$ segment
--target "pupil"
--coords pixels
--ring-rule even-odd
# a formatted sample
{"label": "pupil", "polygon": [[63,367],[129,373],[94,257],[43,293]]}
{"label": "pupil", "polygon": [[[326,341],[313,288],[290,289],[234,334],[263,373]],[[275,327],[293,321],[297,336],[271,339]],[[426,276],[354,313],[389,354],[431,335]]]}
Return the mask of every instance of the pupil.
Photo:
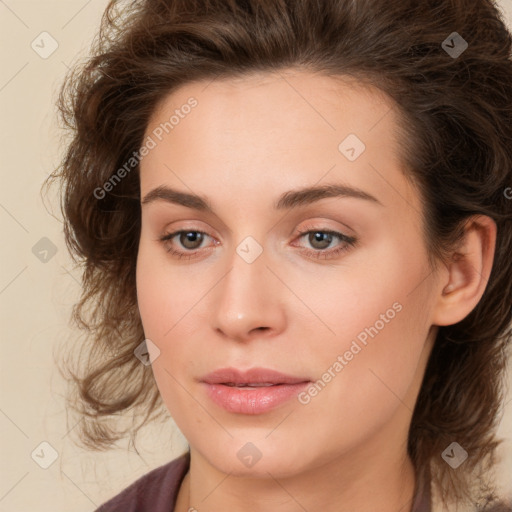
{"label": "pupil", "polygon": [[184,247],[190,248],[192,249],[197,248],[197,240],[199,240],[199,245],[200,245],[202,238],[202,234],[201,234],[197,232],[186,232],[188,233],[183,233],[182,236],[185,235],[185,242],[182,241]]}
{"label": "pupil", "polygon": [[310,234],[310,242],[315,248],[315,243],[320,242],[320,247],[317,246],[316,248],[323,249],[329,246],[331,242],[333,236],[327,233],[316,232],[311,234],[314,236],[312,240]]}

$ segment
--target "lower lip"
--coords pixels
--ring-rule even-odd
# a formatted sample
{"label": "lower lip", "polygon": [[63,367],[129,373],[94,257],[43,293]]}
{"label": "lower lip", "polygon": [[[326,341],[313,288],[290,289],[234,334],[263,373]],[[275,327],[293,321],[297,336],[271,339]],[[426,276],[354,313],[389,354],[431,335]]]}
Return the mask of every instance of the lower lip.
{"label": "lower lip", "polygon": [[296,384],[283,384],[271,386],[255,388],[241,387],[241,388],[219,384],[213,384],[203,383],[206,387],[206,391],[212,401],[229,412],[252,415],[261,414],[271,410],[288,401],[295,397],[311,383],[308,382],[303,382]]}

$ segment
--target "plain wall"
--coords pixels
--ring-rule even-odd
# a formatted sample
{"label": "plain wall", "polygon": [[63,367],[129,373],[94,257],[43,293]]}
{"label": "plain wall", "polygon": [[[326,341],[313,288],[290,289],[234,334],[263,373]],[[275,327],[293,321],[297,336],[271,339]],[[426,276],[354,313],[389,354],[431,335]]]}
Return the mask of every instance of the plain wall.
{"label": "plain wall", "polygon": [[[67,69],[78,56],[84,56],[99,24],[100,17],[107,4],[107,0],[5,0],[0,3],[0,29],[2,62],[0,84],[2,179],[0,194],[0,220],[2,231],[0,291],[2,339],[0,421],[2,460],[0,488],[0,512],[52,511],[57,512],[89,512],[143,474],[182,453],[186,442],[171,420],[159,426],[149,426],[141,435],[139,445],[142,458],[127,447],[102,454],[78,449],[72,441],[63,401],[64,384],[54,365],[54,353],[61,343],[72,342],[74,334],[68,323],[72,305],[79,293],[79,277],[74,271],[64,243],[59,220],[51,216],[43,205],[40,195],[41,183],[57,165],[62,151],[54,104],[57,91]],[[509,393],[499,434],[507,439],[500,451],[505,456],[501,468],[501,478],[505,483],[507,469],[512,475],[512,394]],[[51,449],[42,442],[49,443],[57,453],[57,460],[45,470],[40,466],[51,457]],[[501,4],[512,27],[512,0],[501,0]],[[48,32],[59,46],[47,59],[40,56],[51,49],[51,38],[41,32]]]}

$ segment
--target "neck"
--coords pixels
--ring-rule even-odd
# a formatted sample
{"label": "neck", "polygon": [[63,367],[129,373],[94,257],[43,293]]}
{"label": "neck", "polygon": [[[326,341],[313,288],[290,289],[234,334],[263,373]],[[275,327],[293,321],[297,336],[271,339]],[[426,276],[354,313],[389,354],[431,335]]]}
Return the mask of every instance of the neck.
{"label": "neck", "polygon": [[348,454],[298,474],[283,478],[276,478],[269,473],[269,478],[257,478],[228,475],[220,472],[197,452],[192,449],[190,469],[183,481],[175,508],[176,512],[219,512],[227,510],[243,510],[247,512],[265,512],[269,510],[280,512],[296,512],[306,510],[321,510],[325,512],[373,512],[377,509],[381,512],[411,512],[415,493],[416,482],[413,465],[406,454],[402,454],[394,460],[389,457],[391,450],[382,450],[381,455],[372,454],[372,447],[367,446],[360,458],[356,458],[354,453]]}

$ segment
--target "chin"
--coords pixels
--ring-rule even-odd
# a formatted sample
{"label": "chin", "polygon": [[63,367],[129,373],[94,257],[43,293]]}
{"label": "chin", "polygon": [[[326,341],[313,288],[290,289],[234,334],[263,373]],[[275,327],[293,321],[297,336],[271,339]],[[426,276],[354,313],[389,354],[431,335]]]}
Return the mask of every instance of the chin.
{"label": "chin", "polygon": [[[263,438],[255,441],[245,441],[249,438],[244,436],[243,440],[239,438],[231,439],[229,443],[218,443],[218,448],[212,450],[211,444],[201,451],[203,457],[220,472],[236,477],[269,478],[269,474],[276,478],[288,478],[307,468],[309,458],[307,453],[298,452],[293,446],[287,447],[282,445],[278,446]],[[301,446],[300,442],[294,446]]]}

